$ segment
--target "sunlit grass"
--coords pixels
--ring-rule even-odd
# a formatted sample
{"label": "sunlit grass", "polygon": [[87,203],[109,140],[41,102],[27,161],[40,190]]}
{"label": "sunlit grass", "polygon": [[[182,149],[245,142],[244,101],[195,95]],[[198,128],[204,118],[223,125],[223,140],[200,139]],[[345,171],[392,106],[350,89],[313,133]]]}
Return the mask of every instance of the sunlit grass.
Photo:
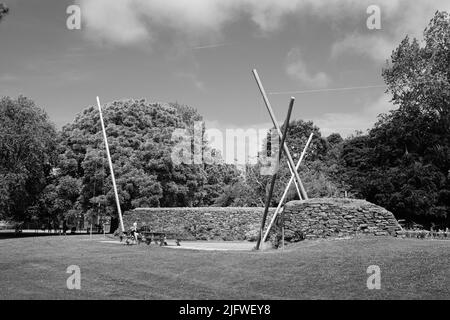
{"label": "sunlit grass", "polygon": [[[89,241],[89,236],[55,236],[47,237],[0,240],[0,299],[18,298],[23,299],[121,299],[353,299],[450,299],[450,241],[442,241],[388,238],[365,238],[335,241],[316,241],[304,242],[288,247],[284,250],[261,252],[223,252],[179,250],[142,245],[128,246],[100,242],[101,235]],[[67,290],[66,280],[70,275],[65,272],[69,265],[78,265],[81,269],[81,290]],[[369,265],[378,265],[381,269],[381,290],[368,290],[366,284],[369,275],[366,271]]]}

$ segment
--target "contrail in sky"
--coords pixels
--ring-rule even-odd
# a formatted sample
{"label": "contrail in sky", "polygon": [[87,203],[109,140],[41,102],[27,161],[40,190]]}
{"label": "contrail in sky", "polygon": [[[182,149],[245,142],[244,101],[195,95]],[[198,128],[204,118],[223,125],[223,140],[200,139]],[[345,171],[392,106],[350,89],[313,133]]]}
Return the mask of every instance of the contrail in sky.
{"label": "contrail in sky", "polygon": [[294,91],[274,92],[270,92],[267,94],[274,95],[295,94],[311,93],[322,92],[342,91],[353,90],[367,89],[376,88],[385,88],[388,86],[386,85],[372,85],[374,86],[369,86],[349,87],[338,88],[318,89],[308,90],[298,91]]}
{"label": "contrail in sky", "polygon": [[214,48],[230,45],[229,43],[221,43],[217,44],[215,44],[200,46],[194,47],[191,49],[195,50],[202,49]]}

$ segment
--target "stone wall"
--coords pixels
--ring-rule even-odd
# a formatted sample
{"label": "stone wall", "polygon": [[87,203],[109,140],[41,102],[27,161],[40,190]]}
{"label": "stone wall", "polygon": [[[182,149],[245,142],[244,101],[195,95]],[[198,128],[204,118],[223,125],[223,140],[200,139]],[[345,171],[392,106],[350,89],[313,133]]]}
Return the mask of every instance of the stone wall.
{"label": "stone wall", "polygon": [[[283,214],[278,218],[275,225],[270,234],[271,241],[276,245],[281,237],[281,226],[284,222],[285,241],[294,242],[306,239],[353,236],[358,234],[381,235],[394,235],[401,229],[393,214],[383,208],[363,200],[329,198],[331,199],[310,199],[306,201],[293,201],[286,204]],[[175,232],[181,234],[184,240],[256,240],[264,207],[249,207],[245,208],[233,207],[198,207],[196,208],[141,208],[126,212],[124,217],[125,228],[128,229],[134,221],[138,221],[138,226],[147,225],[154,231]],[[271,207],[267,220],[267,226],[275,209]]]}
{"label": "stone wall", "polygon": [[349,199],[328,199],[311,199],[304,201],[293,201],[286,204],[283,214],[277,219],[276,226],[273,230],[271,238],[275,245],[279,241],[281,234],[281,227],[284,223],[285,242],[294,242],[306,239],[315,239],[319,238],[352,236],[360,234],[366,234],[378,236],[390,235],[395,236],[397,231],[402,230],[392,213],[383,208],[363,200]]}
{"label": "stone wall", "polygon": [[[138,221],[138,226],[147,225],[154,231],[176,232],[183,235],[182,239],[191,240],[225,240],[229,241],[236,240],[255,240],[257,236],[263,214],[264,208],[260,207],[248,207],[244,208],[232,207],[199,207],[195,208],[140,208],[124,213],[124,220],[125,228],[128,229],[134,221]],[[274,211],[273,208],[269,210],[268,221],[269,221]]]}

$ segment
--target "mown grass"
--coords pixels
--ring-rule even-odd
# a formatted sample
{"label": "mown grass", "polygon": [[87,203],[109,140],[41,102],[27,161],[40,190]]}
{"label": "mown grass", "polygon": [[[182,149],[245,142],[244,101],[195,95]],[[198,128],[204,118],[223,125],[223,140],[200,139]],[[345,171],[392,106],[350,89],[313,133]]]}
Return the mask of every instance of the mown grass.
{"label": "mown grass", "polygon": [[[284,250],[261,252],[222,252],[179,250],[142,245],[138,246],[126,246],[99,242],[100,236],[90,241],[88,236],[48,237],[9,239],[0,240],[0,299],[433,299],[450,299],[450,241],[429,241],[413,239],[380,238],[362,238],[334,241],[314,241],[299,243]],[[67,290],[66,280],[70,276],[66,272],[68,265],[78,265],[81,269],[81,290]],[[378,265],[381,269],[381,290],[368,290],[366,284],[369,275],[366,271],[369,265]]]}

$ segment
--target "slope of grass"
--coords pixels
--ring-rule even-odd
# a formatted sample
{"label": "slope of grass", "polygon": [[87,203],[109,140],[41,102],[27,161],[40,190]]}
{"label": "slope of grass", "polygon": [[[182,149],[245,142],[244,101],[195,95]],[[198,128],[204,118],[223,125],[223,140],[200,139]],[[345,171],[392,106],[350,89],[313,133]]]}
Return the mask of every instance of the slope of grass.
{"label": "slope of grass", "polygon": [[[0,299],[432,299],[450,299],[450,241],[427,241],[411,239],[382,238],[364,238],[335,241],[314,241],[299,243],[284,250],[261,252],[239,252],[175,250],[167,248],[141,246],[127,246],[99,242],[100,238],[90,241],[88,236],[58,236],[0,240]],[[65,271],[69,265],[78,265],[81,270],[81,290],[67,290],[66,280],[70,276]],[[368,290],[366,284],[369,275],[366,271],[369,265],[378,265],[381,269],[381,290]]]}

